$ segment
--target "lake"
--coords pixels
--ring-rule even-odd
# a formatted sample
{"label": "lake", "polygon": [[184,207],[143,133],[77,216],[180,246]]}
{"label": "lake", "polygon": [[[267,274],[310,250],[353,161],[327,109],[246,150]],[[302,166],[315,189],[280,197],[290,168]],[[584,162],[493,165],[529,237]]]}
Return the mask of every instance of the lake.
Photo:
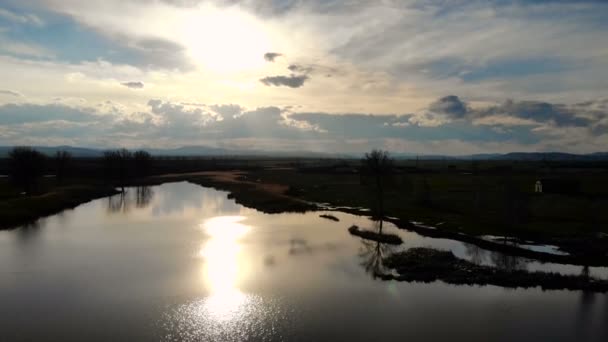
{"label": "lake", "polygon": [[[576,273],[583,271],[581,266],[542,264],[486,251],[451,240],[426,238],[384,223],[384,231],[401,235],[405,244],[394,247],[364,241],[349,234],[347,228],[354,224],[371,229],[377,223],[366,218],[338,212],[330,212],[341,221],[336,222],[318,216],[326,212],[269,215],[238,205],[223,192],[183,182],[150,187],[129,188],[126,195],[96,200],[15,230],[0,232],[0,341],[151,341],[401,341],[406,340],[453,341],[608,341],[608,296],[574,291],[543,291],[539,289],[508,289],[492,286],[454,286],[441,283],[404,283],[374,279],[372,273],[381,256],[396,250],[417,246],[429,246],[452,250],[457,256],[480,263],[508,267]],[[600,277],[608,276],[606,268],[591,268],[591,274]]]}

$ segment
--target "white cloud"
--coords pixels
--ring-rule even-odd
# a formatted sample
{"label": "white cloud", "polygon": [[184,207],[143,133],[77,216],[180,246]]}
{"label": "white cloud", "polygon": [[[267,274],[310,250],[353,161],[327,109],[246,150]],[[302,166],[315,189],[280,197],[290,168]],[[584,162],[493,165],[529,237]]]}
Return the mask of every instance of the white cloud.
{"label": "white cloud", "polygon": [[21,56],[41,58],[54,58],[54,53],[46,48],[36,44],[21,42],[8,39],[0,35],[0,54],[4,53],[7,54]]}
{"label": "white cloud", "polygon": [[33,14],[19,14],[0,7],[0,17],[19,24],[29,24],[40,27],[44,25],[44,21],[37,16]]}

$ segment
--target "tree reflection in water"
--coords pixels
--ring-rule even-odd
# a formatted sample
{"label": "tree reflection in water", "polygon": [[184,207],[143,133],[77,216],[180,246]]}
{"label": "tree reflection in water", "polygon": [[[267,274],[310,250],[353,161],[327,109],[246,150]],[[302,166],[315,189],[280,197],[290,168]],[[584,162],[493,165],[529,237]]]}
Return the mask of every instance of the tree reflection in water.
{"label": "tree reflection in water", "polygon": [[136,207],[139,208],[143,208],[147,207],[150,203],[152,199],[154,194],[152,189],[148,186],[140,186],[136,188]]}
{"label": "tree reflection in water", "polygon": [[148,186],[137,186],[134,191],[126,189],[117,195],[111,196],[108,199],[108,204],[107,208],[110,213],[116,213],[121,212],[126,213],[130,211],[133,206],[139,209],[147,207],[153,198],[154,194],[153,190]]}
{"label": "tree reflection in water", "polygon": [[[359,255],[362,259],[361,265],[363,266],[367,273],[371,274],[374,279],[382,274],[387,273],[382,260],[395,251],[395,245],[368,240],[361,239],[362,245]],[[374,230],[380,234],[382,233],[383,225],[383,218],[374,221]]]}

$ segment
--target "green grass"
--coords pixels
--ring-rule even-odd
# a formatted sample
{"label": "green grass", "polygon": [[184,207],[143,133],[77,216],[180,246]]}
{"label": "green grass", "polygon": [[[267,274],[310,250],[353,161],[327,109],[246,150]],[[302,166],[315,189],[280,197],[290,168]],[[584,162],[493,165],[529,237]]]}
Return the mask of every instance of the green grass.
{"label": "green grass", "polygon": [[[384,203],[385,215],[432,224],[442,223],[441,228],[475,234],[538,235],[563,236],[594,233],[599,231],[608,232],[608,211],[601,209],[608,207],[608,198],[601,196],[608,182],[605,174],[586,176],[582,181],[582,194],[575,196],[552,194],[534,194],[534,183],[538,176],[528,174],[502,175],[464,175],[456,173],[397,174],[386,187]],[[359,174],[304,173],[293,170],[278,171],[261,170],[251,172],[248,179],[290,185],[291,193],[307,201],[330,203],[337,206],[344,206],[373,208],[377,202],[374,187],[361,185]],[[507,211],[507,188],[515,189],[521,199],[514,199],[514,203],[522,203],[522,218],[510,223],[512,214]],[[430,203],[419,203],[424,181],[428,182]]]}

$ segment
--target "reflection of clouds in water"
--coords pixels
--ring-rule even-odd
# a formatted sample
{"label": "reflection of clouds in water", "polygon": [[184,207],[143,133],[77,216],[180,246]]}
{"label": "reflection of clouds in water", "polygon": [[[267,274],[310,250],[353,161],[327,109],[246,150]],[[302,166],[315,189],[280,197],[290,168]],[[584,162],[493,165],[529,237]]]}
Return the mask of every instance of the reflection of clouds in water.
{"label": "reflection of clouds in water", "polygon": [[240,212],[242,207],[236,204],[234,201],[227,198],[227,193],[223,192],[219,192],[219,196],[217,190],[205,188],[185,182],[179,183],[169,183],[156,187],[157,191],[155,198],[151,205],[153,215],[158,216],[176,214],[180,214],[190,208],[196,209],[199,214],[235,214]]}
{"label": "reflection of clouds in water", "polygon": [[333,251],[339,248],[338,244],[333,243],[311,244],[305,239],[293,238],[288,241],[289,247],[288,254],[292,256],[304,255],[308,254],[309,255],[315,254],[320,252]]}
{"label": "reflection of clouds in water", "polygon": [[134,215],[142,217],[146,216],[158,218],[165,216],[183,217],[192,216],[212,216],[220,214],[238,214],[244,209],[227,197],[227,193],[212,189],[204,188],[194,184],[185,182],[178,183],[167,183],[153,187],[144,186],[126,188],[124,193],[117,194],[106,199],[107,212],[114,214],[119,213]]}
{"label": "reflection of clouds in water", "polygon": [[467,260],[478,265],[485,265],[494,266],[498,268],[511,271],[512,270],[527,270],[529,260],[521,257],[508,255],[503,253],[486,250],[475,245],[463,243],[465,248],[466,260]]}
{"label": "reflection of clouds in water", "polygon": [[465,248],[465,252],[471,262],[477,265],[482,265],[488,257],[488,255],[487,257],[488,251],[481,248],[475,245],[471,244],[465,244],[467,243],[464,244]]}

